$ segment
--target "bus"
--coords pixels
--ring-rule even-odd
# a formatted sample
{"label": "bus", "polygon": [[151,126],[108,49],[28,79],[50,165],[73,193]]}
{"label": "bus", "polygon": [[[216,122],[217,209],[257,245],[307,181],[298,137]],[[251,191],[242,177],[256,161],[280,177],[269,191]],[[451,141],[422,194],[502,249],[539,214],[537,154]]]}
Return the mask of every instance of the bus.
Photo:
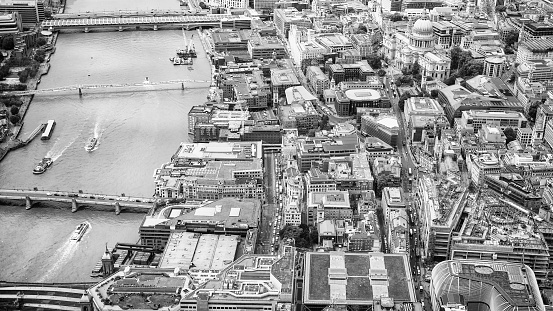
{"label": "bus", "polygon": [[412,173],[412,168],[409,167],[408,170],[408,175],[410,175],[411,177]]}

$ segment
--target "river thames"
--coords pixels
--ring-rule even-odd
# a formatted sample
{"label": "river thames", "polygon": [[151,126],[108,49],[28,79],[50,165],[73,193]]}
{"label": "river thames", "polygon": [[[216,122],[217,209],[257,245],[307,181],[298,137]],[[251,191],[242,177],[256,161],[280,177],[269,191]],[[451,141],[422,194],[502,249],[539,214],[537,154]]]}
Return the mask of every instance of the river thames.
{"label": "river thames", "polygon": [[[209,83],[187,84],[191,89],[180,90],[180,84],[173,90],[153,90],[146,86],[123,92],[112,92],[112,88],[102,92],[85,92],[81,98],[77,93],[56,93],[36,95],[24,120],[25,124],[19,137],[26,138],[37,125],[53,118],[57,124],[50,140],[44,141],[37,139],[27,146],[9,154],[0,164],[0,187],[4,188],[76,191],[149,197],[154,193],[152,174],[156,168],[169,161],[181,141],[189,141],[187,133],[187,114],[192,105],[198,105],[206,101]],[[106,243],[111,247],[117,242],[137,242],[138,228],[144,215],[125,213],[118,216],[110,212],[80,211],[72,214],[69,209],[34,208],[28,212],[22,207],[0,206],[0,260],[3,264],[0,274],[0,280],[19,281],[63,282],[89,280],[90,272],[100,257]],[[187,32],[188,39],[192,38],[199,55],[191,71],[185,66],[174,66],[169,60],[184,43],[182,31],[178,30],[65,33],[59,35],[49,73],[43,77],[38,89],[45,89],[84,84],[111,84],[142,83],[146,77],[152,82],[187,79],[210,81],[210,66],[196,32]],[[150,6],[152,1],[128,0],[122,1],[68,0],[65,12],[165,9],[178,9],[178,0],[155,1],[155,6]],[[77,225],[85,220],[92,225],[80,243],[70,243],[69,237]],[[32,175],[32,168],[44,157],[52,157],[54,165],[43,175]],[[98,137],[98,147],[91,153],[83,149],[91,137]]]}

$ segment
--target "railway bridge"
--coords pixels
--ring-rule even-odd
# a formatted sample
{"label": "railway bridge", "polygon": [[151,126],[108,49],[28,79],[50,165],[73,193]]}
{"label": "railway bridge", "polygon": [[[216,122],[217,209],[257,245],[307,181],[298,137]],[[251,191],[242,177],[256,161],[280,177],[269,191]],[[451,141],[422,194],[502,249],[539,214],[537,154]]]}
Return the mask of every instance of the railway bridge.
{"label": "railway bridge", "polygon": [[207,14],[207,15],[149,16],[136,16],[124,15],[113,17],[66,18],[62,19],[53,19],[42,21],[42,27],[51,31],[69,29],[81,29],[87,32],[95,28],[114,28],[120,31],[125,29],[150,28],[157,31],[159,27],[168,26],[183,28],[187,30],[201,28],[214,28],[251,29],[251,19],[247,17],[227,14]]}
{"label": "railway bridge", "polygon": [[13,310],[51,310],[74,311],[92,311],[92,304],[91,299],[86,290],[96,283],[30,283],[8,282],[0,281],[0,309]]}
{"label": "railway bridge", "polygon": [[70,206],[72,212],[77,212],[79,208],[86,207],[101,210],[111,210],[118,214],[123,211],[140,212],[147,213],[156,204],[154,198],[148,198],[111,195],[94,194],[78,192],[50,191],[42,190],[0,189],[0,202],[15,203],[19,205],[24,205],[27,210],[31,209],[35,204],[52,205],[61,205]]}

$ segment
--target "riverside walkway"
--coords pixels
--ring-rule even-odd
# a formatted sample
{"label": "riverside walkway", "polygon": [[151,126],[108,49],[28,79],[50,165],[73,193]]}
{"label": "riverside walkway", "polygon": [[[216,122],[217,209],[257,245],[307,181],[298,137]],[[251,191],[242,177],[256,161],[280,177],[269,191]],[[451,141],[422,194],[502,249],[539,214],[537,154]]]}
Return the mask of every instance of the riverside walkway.
{"label": "riverside walkway", "polygon": [[25,205],[26,209],[31,209],[35,203],[47,204],[64,204],[71,207],[71,212],[76,212],[82,207],[87,207],[102,210],[111,210],[118,214],[123,210],[147,213],[155,203],[154,198],[147,198],[123,196],[95,194],[67,192],[59,191],[31,190],[0,189],[0,201],[18,202]]}
{"label": "riverside walkway", "polygon": [[116,17],[75,18],[57,19],[46,20],[42,22],[42,27],[51,31],[66,29],[82,29],[86,32],[93,28],[116,28],[120,31],[130,27],[151,27],[156,30],[161,26],[166,26],[166,25],[183,27],[189,29],[212,27],[221,28],[251,29],[251,19],[247,17],[227,14],[209,14],[207,15],[149,16],[133,16],[123,15]]}

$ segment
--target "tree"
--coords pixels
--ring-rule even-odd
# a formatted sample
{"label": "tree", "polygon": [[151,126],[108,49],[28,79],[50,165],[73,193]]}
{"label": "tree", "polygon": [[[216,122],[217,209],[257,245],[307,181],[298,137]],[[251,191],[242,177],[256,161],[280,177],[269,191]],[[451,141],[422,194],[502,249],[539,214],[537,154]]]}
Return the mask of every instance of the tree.
{"label": "tree", "polygon": [[435,98],[439,97],[438,96],[438,90],[434,89],[432,91],[431,89],[430,96],[430,97]]}
{"label": "tree", "polygon": [[11,106],[10,111],[11,115],[18,115],[19,113],[19,108],[16,106]]}
{"label": "tree", "polygon": [[45,60],[45,51],[40,49],[36,51],[34,56],[33,58],[36,62],[41,63]]}
{"label": "tree", "polygon": [[367,63],[374,69],[380,69],[382,66],[382,57],[375,54],[374,54],[367,56]]}
{"label": "tree", "polygon": [[473,60],[468,62],[467,62],[459,69],[458,73],[461,77],[465,78],[474,77],[474,76],[482,74],[484,68],[484,64],[482,62]]}
{"label": "tree", "polygon": [[541,104],[543,102],[539,101],[534,101],[530,106],[528,112],[529,117],[531,121],[534,121],[536,117],[538,108]]}
{"label": "tree", "polygon": [[512,30],[508,32],[505,37],[505,43],[506,47],[510,47],[513,48],[516,42],[517,43],[519,39],[519,32],[515,30]]}
{"label": "tree", "polygon": [[208,9],[209,9],[209,6],[203,2],[200,2],[200,8],[205,9],[203,10]]}
{"label": "tree", "polygon": [[28,79],[29,75],[29,72],[26,68],[18,73],[19,81],[22,83],[26,83]]}
{"label": "tree", "polygon": [[396,13],[396,14],[391,15],[389,18],[391,22],[395,22],[403,20],[403,17],[399,14]]}
{"label": "tree", "polygon": [[18,124],[21,119],[22,118],[18,115],[11,115],[9,119],[12,124],[14,125]]}
{"label": "tree", "polygon": [[413,65],[412,67],[411,74],[414,75],[420,74],[420,72],[421,68],[420,65],[417,60]]}
{"label": "tree", "polygon": [[514,130],[511,128],[509,127],[504,130],[504,133],[506,137],[506,144],[510,143],[512,141],[516,140],[516,134]]}
{"label": "tree", "polygon": [[7,36],[2,39],[2,49],[7,50],[12,50],[15,46],[14,42],[14,38],[11,36]]}
{"label": "tree", "polygon": [[398,101],[398,106],[402,112],[404,109],[405,102],[408,98],[412,97],[411,93],[406,92],[401,95]]}
{"label": "tree", "polygon": [[461,55],[463,51],[460,47],[456,46],[452,48],[450,52],[451,65],[451,69],[458,69],[459,65],[459,60]]}
{"label": "tree", "polygon": [[315,137],[316,133],[316,129],[310,129],[307,134],[308,137]]}
{"label": "tree", "polygon": [[47,40],[43,37],[41,37],[36,40],[36,45],[41,46],[45,45],[48,41],[45,41]]}
{"label": "tree", "polygon": [[319,128],[322,130],[328,130],[330,126],[329,125],[329,116],[325,114],[324,114],[321,119],[320,123],[319,124]]}
{"label": "tree", "polygon": [[359,26],[356,31],[357,34],[366,34],[368,31],[367,27],[365,26],[367,25],[362,24],[360,25]]}
{"label": "tree", "polygon": [[379,69],[377,73],[378,75],[382,77],[386,75],[386,71],[382,69]]}

